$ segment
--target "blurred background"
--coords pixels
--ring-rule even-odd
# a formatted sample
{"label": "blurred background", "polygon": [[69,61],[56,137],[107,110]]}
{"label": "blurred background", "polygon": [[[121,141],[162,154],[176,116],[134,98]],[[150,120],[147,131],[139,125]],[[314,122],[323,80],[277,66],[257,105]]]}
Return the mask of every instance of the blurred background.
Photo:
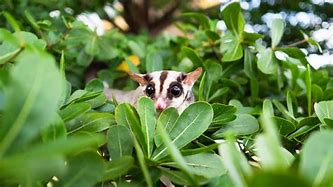
{"label": "blurred background", "polygon": [[[70,22],[74,19],[82,21],[86,25],[100,37],[109,31],[116,31],[129,37],[134,36],[139,36],[140,40],[134,39],[136,44],[124,42],[123,40],[119,40],[113,43],[116,49],[107,49],[109,56],[105,59],[114,59],[115,56],[128,56],[132,54],[137,55],[131,57],[135,65],[135,61],[139,62],[143,55],[139,55],[134,53],[140,53],[140,48],[143,49],[149,38],[167,34],[181,36],[186,35],[191,37],[191,32],[183,32],[190,26],[177,21],[184,19],[180,16],[185,12],[196,12],[203,13],[216,23],[217,30],[225,31],[226,27],[220,16],[220,10],[231,0],[96,0],[92,1],[88,0],[51,0],[47,1],[41,0],[1,0],[0,6],[0,10],[5,10],[11,13],[27,31],[35,32],[48,41],[48,48],[52,51],[58,52],[55,48],[60,37],[64,38],[70,26],[66,26],[66,22]],[[270,41],[269,34],[269,29],[274,18],[280,18],[284,19],[287,25],[281,43],[282,46],[292,46],[297,45],[305,53],[310,64],[316,69],[324,65],[333,64],[333,0],[241,0],[240,4],[245,16],[246,22],[245,30],[248,32],[256,32],[264,35],[263,42],[269,45]],[[318,42],[319,42],[323,50],[319,52],[316,47],[307,44],[303,38],[302,31]],[[78,60],[87,59],[79,62],[86,66],[94,62],[103,60],[90,57],[94,53],[82,55]],[[26,14],[27,11],[33,19],[37,21],[40,31],[36,30]],[[3,17],[0,17],[0,27],[9,27]],[[127,50],[119,50],[128,44],[131,49],[127,54],[119,54]],[[79,71],[80,68],[74,68],[72,72]],[[48,31],[46,36],[41,32]],[[67,57],[71,56],[70,52],[67,52]],[[58,53],[63,48],[59,47]],[[120,58],[117,63],[121,62]],[[58,32],[62,32],[62,36]],[[73,61],[69,59],[66,61]]]}

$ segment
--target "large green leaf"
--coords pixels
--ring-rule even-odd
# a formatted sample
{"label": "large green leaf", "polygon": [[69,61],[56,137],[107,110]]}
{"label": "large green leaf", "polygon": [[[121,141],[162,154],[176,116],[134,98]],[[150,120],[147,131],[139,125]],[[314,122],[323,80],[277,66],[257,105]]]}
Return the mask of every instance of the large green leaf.
{"label": "large green leaf", "polygon": [[223,138],[227,132],[232,132],[236,135],[238,136],[245,135],[249,135],[254,133],[258,131],[259,127],[259,125],[258,120],[254,117],[248,114],[237,114],[236,117],[236,119],[232,121],[225,124],[226,125],[221,126],[221,128],[213,134],[213,137],[216,138]]}
{"label": "large green leaf", "polygon": [[156,120],[155,116],[156,112],[156,109],[152,100],[147,97],[143,97],[139,99],[138,104],[138,113],[140,118],[141,126],[142,131],[144,136],[147,147],[144,149],[146,149],[147,157],[150,158],[153,149],[154,143],[154,135],[156,124]]}
{"label": "large green leaf", "polygon": [[257,151],[257,155],[260,159],[261,166],[265,169],[271,171],[283,171],[287,169],[291,164],[293,160],[293,156],[286,150],[281,146],[279,135],[277,128],[272,118],[273,116],[273,110],[272,103],[268,100],[264,100],[263,107],[263,112],[261,116],[261,121],[260,121],[264,131],[264,133],[257,136],[255,140]]}
{"label": "large green leaf", "polygon": [[268,48],[259,52],[259,55],[257,63],[259,70],[266,74],[274,74],[277,72],[278,64],[277,60],[275,57],[273,52],[271,48]]}
{"label": "large green leaf", "polygon": [[[157,121],[157,126],[162,126],[166,129],[167,133],[171,133],[170,132],[173,128],[175,124],[175,122],[179,116],[177,110],[174,108],[169,108],[165,110],[159,115],[159,117]],[[162,143],[162,141],[159,133],[155,132],[154,140],[157,147],[159,147]]]}
{"label": "large green leaf", "polygon": [[[173,144],[179,149],[183,147],[199,136],[205,131],[206,131],[211,122],[213,118],[213,110],[211,106],[207,103],[203,102],[196,102],[187,107],[179,117],[175,123],[174,127],[169,134]],[[158,160],[166,156],[167,153],[165,145],[161,145],[161,146],[157,148],[154,152],[153,157],[154,160]]]}
{"label": "large green leaf", "polygon": [[57,114],[54,115],[53,119],[50,124],[44,127],[43,128],[41,131],[41,136],[43,141],[52,141],[57,139],[58,138],[66,138],[66,132],[67,134],[66,128],[64,122],[61,117]]}
{"label": "large green leaf", "polygon": [[332,100],[330,101],[322,101],[318,103],[315,103],[314,106],[315,112],[317,116],[323,125],[324,124],[329,125],[325,122],[325,118],[333,119],[333,102]]}
{"label": "large green leaf", "polygon": [[163,70],[163,60],[161,56],[158,52],[159,51],[151,51],[153,52],[149,52],[146,57],[146,70],[148,73],[150,72]]}
{"label": "large green leaf", "polygon": [[221,47],[220,45],[220,50],[223,55],[222,61],[226,62],[239,60],[240,59],[243,57],[243,48],[240,40],[236,37],[230,33],[226,33],[222,38]]}
{"label": "large green leaf", "polygon": [[157,131],[161,136],[161,138],[164,144],[163,144],[166,148],[166,149],[169,153],[172,159],[175,163],[175,167],[176,165],[180,170],[184,172],[185,179],[186,178],[189,182],[189,183],[193,185],[197,185],[197,181],[194,177],[190,170],[189,166],[187,165],[185,160],[176,146],[171,140],[163,126],[159,126],[157,127]]}
{"label": "large green leaf", "polygon": [[253,172],[251,167],[250,167],[249,163],[245,157],[242,152],[238,151],[236,147],[234,138],[230,136],[227,136],[227,142],[220,145],[219,150],[220,155],[222,156],[222,160],[226,169],[227,169],[228,173],[228,174],[232,180],[234,185],[238,187],[245,187],[247,186],[246,182],[248,178],[252,175]]}
{"label": "large green leaf", "polygon": [[83,115],[68,123],[67,124],[67,128],[68,126],[69,133],[74,133],[78,131],[100,132],[107,130],[110,126],[115,124],[115,118],[113,114],[107,113],[94,112],[90,112]]}
{"label": "large green leaf", "polygon": [[300,164],[299,171],[304,177],[308,182],[312,183],[313,186],[318,186],[323,183],[327,181],[332,179],[333,165],[333,147],[331,143],[328,143],[333,141],[333,131],[328,131],[316,132],[309,137],[305,142],[300,158]]}
{"label": "large green leaf", "polygon": [[104,172],[103,181],[108,180],[115,179],[121,176],[126,174],[128,170],[132,168],[134,164],[134,160],[133,157],[129,156],[124,156],[119,159],[115,160],[110,160],[112,161],[108,162]]}
{"label": "large green leaf", "polygon": [[197,52],[192,49],[188,47],[183,46],[181,50],[184,55],[185,56],[191,60],[193,64],[195,64],[197,66],[201,66],[203,65],[203,61],[201,57],[199,56]]}
{"label": "large green leaf", "polygon": [[271,34],[272,42],[271,47],[274,49],[279,43],[281,39],[284,32],[285,23],[284,22],[282,19],[273,19],[271,29]]}
{"label": "large green leaf", "polygon": [[81,115],[82,115],[90,110],[91,110],[91,105],[87,103],[76,103],[72,104],[60,111],[59,114],[65,122],[69,121],[76,118],[77,117]]}
{"label": "large green leaf", "polygon": [[121,125],[116,125],[111,127],[110,126],[107,137],[107,145],[110,157],[113,160],[121,159],[124,156],[128,155],[132,155],[133,146],[133,142],[130,130],[125,126]]}
{"label": "large green leaf", "polygon": [[200,13],[192,12],[187,12],[189,13],[184,13],[180,16],[185,17],[191,18],[199,22],[199,23],[202,27],[204,29],[209,29],[210,27],[209,22],[209,18],[205,15]]}
{"label": "large green leaf", "polygon": [[27,186],[32,185],[33,182],[36,187],[38,182],[43,180],[47,181],[55,175],[59,175],[63,174],[66,170],[66,164],[65,160],[63,156],[55,155],[35,155],[35,157],[31,157],[27,158],[18,157],[10,159],[6,159],[0,162],[0,169],[1,169],[0,173],[1,185],[8,186],[20,184],[23,186]]}
{"label": "large green leaf", "polygon": [[143,174],[145,181],[147,187],[153,187],[152,179],[148,169],[148,166],[145,159],[144,154],[144,153],[136,139],[134,139],[134,147],[136,151],[137,158],[140,166],[140,168]]}
{"label": "large green leaf", "polygon": [[213,105],[212,103],[213,112],[214,110],[214,115],[212,123],[215,124],[223,124],[227,122],[234,121],[232,120],[236,119],[236,115],[235,114],[237,110],[236,107],[230,105],[226,105],[218,103],[214,103]]}
{"label": "large green leaf", "polygon": [[59,183],[56,184],[56,186],[69,186],[67,187],[73,186],[90,187],[95,185],[101,178],[103,176],[105,167],[102,159],[97,153],[93,152],[83,152],[73,157],[68,160],[67,165],[68,169],[65,175],[59,176]]}
{"label": "large green leaf", "polygon": [[52,119],[55,114],[62,91],[62,82],[61,75],[52,57],[44,52],[37,49],[30,49],[30,48],[25,51],[18,60],[18,64],[10,70],[10,81],[5,89],[5,103],[2,124],[2,128],[0,128],[0,157],[7,152],[12,152],[21,149],[33,139],[38,134],[42,127],[48,124]]}
{"label": "large green leaf", "polygon": [[208,78],[212,81],[216,81],[220,79],[221,78],[222,68],[221,63],[220,65],[219,61],[212,59],[207,59],[204,64],[205,64],[205,69],[207,72]]}
{"label": "large green leaf", "polygon": [[127,127],[131,130],[131,132],[137,140],[139,144],[143,147],[147,147],[143,131],[142,131],[139,119],[139,117],[136,110],[131,105],[126,103],[122,103],[117,106],[115,110],[115,119],[118,125],[123,125]]}
{"label": "large green leaf", "polygon": [[278,128],[279,131],[281,135],[287,135],[292,132],[296,130],[296,125],[294,125],[294,123],[286,119],[279,117],[274,116],[273,119]]}
{"label": "large green leaf", "polygon": [[29,150],[16,153],[7,157],[2,158],[0,161],[0,177],[2,183],[2,181],[23,182],[34,181],[50,179],[52,176],[57,175],[64,174],[66,167],[64,156],[68,155],[72,155],[87,149],[97,149],[98,146],[104,143],[103,138],[99,136],[92,134],[84,135],[70,137],[67,139],[59,139],[59,138],[49,142],[37,144],[30,148]]}
{"label": "large green leaf", "polygon": [[[220,176],[226,173],[222,160],[219,155],[208,153],[201,153],[199,154],[191,155],[183,157],[185,158],[186,164],[189,168],[191,172],[192,173],[196,175],[202,176],[206,178],[212,178]],[[175,167],[176,163],[172,162],[170,163],[163,163],[163,165],[171,166]]]}
{"label": "large green leaf", "polygon": [[256,78],[256,71],[255,64],[254,55],[251,53],[249,48],[245,48],[244,51],[244,71],[245,73],[248,77],[253,79]]}
{"label": "large green leaf", "polygon": [[228,29],[229,30],[238,38],[240,38],[243,33],[245,25],[245,20],[242,14],[241,9],[239,2],[234,2],[227,5],[222,9],[221,14],[224,21]]}
{"label": "large green leaf", "polygon": [[288,172],[259,172],[249,180],[249,186],[261,187],[265,187],[269,186],[272,187],[291,186],[308,187],[312,186],[308,183],[302,178],[294,173]]}

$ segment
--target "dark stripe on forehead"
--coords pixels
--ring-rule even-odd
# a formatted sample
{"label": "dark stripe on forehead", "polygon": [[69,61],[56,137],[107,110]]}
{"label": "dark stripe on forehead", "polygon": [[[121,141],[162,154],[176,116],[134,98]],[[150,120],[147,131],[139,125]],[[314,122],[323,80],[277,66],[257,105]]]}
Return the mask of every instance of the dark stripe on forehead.
{"label": "dark stripe on forehead", "polygon": [[161,93],[163,89],[164,81],[166,80],[168,73],[167,71],[163,71],[160,76],[160,93]]}
{"label": "dark stripe on forehead", "polygon": [[186,77],[186,74],[182,73],[177,77],[177,82],[181,83]]}
{"label": "dark stripe on forehead", "polygon": [[143,78],[148,82],[149,82],[153,79],[152,78],[147,72],[146,76],[145,74]]}

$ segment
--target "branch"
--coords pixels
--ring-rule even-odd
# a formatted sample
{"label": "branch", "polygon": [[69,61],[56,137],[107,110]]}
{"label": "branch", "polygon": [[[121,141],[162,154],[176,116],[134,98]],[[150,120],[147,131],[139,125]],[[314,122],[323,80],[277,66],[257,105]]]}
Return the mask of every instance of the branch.
{"label": "branch", "polygon": [[153,30],[150,32],[157,32],[162,29],[166,26],[170,24],[173,17],[174,12],[177,10],[180,4],[180,0],[174,0],[172,6],[171,4],[169,9],[168,7],[168,11],[167,9],[162,16],[158,18],[153,22],[148,25],[149,30]]}

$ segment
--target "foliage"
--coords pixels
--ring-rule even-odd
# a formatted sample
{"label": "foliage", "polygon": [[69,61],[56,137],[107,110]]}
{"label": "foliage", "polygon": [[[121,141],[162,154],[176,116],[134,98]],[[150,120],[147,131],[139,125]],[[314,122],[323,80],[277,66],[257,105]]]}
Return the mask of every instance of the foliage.
{"label": "foliage", "polygon": [[[333,137],[332,91],[333,79],[329,69],[312,70],[303,53],[298,47],[287,47],[281,44],[285,27],[283,20],[274,20],[270,31],[272,44],[266,46],[260,34],[245,32],[245,22],[239,3],[232,3],[221,10],[221,18],[226,22],[227,32],[222,32],[216,28],[217,21],[199,13],[189,13],[182,15],[183,20],[176,23],[185,36],[162,35],[152,39],[146,35],[126,35],[114,29],[100,36],[79,21],[57,18],[37,21],[28,11],[24,14],[34,31],[21,31],[23,24],[4,11],[3,16],[12,29],[0,28],[0,186],[45,186],[49,184],[56,186],[102,186],[123,185],[156,186],[170,182],[178,185],[237,186],[328,186],[332,185],[332,150],[328,143]],[[140,97],[137,108],[125,103],[118,104],[108,100],[103,93],[103,80],[113,87],[135,88],[134,83],[128,80],[124,71],[147,72],[164,69],[170,69],[187,72],[201,65],[205,70],[200,82],[195,85],[194,91],[199,101],[192,104],[179,115],[173,107],[157,114],[151,99]],[[102,63],[105,68],[97,73],[97,78],[86,83],[84,75],[90,64]],[[315,40],[305,37],[312,45]]]}

